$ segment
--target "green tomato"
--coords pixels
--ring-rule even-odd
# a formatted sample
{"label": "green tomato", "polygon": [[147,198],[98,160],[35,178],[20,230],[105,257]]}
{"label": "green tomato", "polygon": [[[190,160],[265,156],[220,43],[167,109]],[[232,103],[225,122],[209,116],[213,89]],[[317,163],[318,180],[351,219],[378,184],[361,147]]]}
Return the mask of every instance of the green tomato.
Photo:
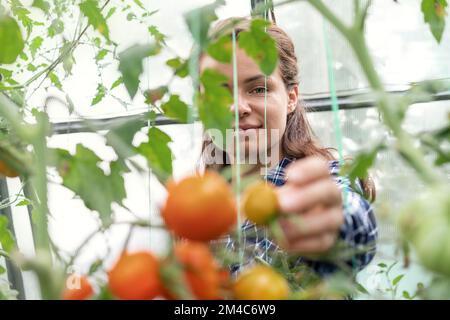
{"label": "green tomato", "polygon": [[399,219],[399,224],[403,237],[410,242],[415,250],[420,261],[429,270],[450,276],[450,188],[446,186],[433,187],[404,208],[400,214]]}

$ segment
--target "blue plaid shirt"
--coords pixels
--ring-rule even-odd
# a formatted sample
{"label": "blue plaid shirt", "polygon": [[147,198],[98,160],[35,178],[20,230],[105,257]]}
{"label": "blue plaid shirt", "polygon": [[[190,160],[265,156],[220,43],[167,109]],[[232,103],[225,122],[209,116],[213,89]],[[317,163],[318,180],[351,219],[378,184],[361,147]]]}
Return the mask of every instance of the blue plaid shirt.
{"label": "blue plaid shirt", "polygon": [[[299,257],[295,258],[292,267],[296,267],[302,264],[308,266],[320,276],[323,277],[330,275],[342,268],[343,265],[354,273],[356,273],[368,264],[374,257],[376,249],[376,242],[378,234],[375,216],[372,207],[368,201],[362,196],[362,186],[358,179],[356,186],[358,192],[352,189],[350,182],[348,179],[338,175],[339,171],[339,163],[337,160],[329,161],[330,174],[344,193],[343,207],[345,220],[340,229],[339,238],[344,245],[342,252],[347,251],[347,255],[344,255],[340,264],[335,260],[326,261],[314,260],[303,257]],[[245,260],[243,265],[253,262],[254,258],[258,257],[265,260],[270,263],[270,253],[276,252],[282,249],[267,237],[267,230],[257,226],[247,219],[242,225],[243,241],[246,252],[250,250],[250,254],[245,256]],[[288,164],[296,159],[285,157],[281,161],[276,167],[269,171],[266,180],[277,186],[282,186],[285,182],[285,169]],[[224,243],[228,250],[235,251],[237,246],[234,239],[227,235],[214,242],[219,243]],[[233,275],[240,270],[241,264],[231,264],[230,271]]]}

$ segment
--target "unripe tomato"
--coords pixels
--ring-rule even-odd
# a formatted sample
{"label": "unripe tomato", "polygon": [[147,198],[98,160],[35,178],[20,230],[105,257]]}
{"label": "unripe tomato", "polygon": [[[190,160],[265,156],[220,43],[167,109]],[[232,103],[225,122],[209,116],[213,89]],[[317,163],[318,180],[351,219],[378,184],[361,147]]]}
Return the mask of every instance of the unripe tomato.
{"label": "unripe tomato", "polygon": [[222,277],[220,271],[218,263],[216,262],[207,245],[199,242],[185,241],[181,241],[176,244],[174,249],[175,255],[181,264],[185,274],[187,282],[194,296],[198,299],[220,299],[220,290]]}
{"label": "unripe tomato", "polygon": [[131,253],[124,253],[119,259],[112,269],[108,273],[109,287],[112,294],[119,299],[128,300],[142,300],[153,299],[161,293],[162,285],[159,276],[159,263],[157,258],[152,253],[144,251]]}
{"label": "unripe tomato", "polygon": [[236,299],[241,300],[280,300],[288,298],[290,291],[289,286],[285,278],[273,269],[268,266],[260,265],[255,265],[244,271],[239,275],[236,281],[233,285],[233,294]]}
{"label": "unripe tomato", "polygon": [[260,181],[248,187],[245,191],[242,203],[242,210],[248,219],[258,225],[263,225],[267,223],[278,214],[279,208],[277,195],[274,186],[263,181]]}
{"label": "unripe tomato", "polygon": [[16,171],[8,167],[4,162],[0,160],[0,176],[4,176],[14,178],[14,177],[18,177],[19,175]]}
{"label": "unripe tomato", "polygon": [[405,239],[409,240],[414,248],[421,263],[430,270],[450,276],[450,188],[446,186],[441,186],[433,188],[419,197],[403,209],[399,216],[399,224],[403,235]]}
{"label": "unripe tomato", "polygon": [[177,183],[171,183],[168,189],[168,196],[164,207],[161,213],[167,227],[176,235],[187,239],[199,241],[208,241],[216,239],[230,230],[236,221],[236,207],[232,191],[226,180],[217,173],[213,172],[207,172],[203,175],[197,175],[188,177]]}
{"label": "unripe tomato", "polygon": [[87,277],[74,274],[71,274],[66,281],[66,285],[62,295],[63,300],[85,300],[90,298],[95,293]]}

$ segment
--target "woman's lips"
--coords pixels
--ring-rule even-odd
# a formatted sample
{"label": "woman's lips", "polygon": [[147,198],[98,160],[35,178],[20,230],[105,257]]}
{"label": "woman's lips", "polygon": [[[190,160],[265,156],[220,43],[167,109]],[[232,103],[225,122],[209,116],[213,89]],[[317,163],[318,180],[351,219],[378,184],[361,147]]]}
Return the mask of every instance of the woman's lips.
{"label": "woman's lips", "polygon": [[246,132],[252,130],[256,130],[262,128],[262,126],[240,126],[239,129],[240,132]]}

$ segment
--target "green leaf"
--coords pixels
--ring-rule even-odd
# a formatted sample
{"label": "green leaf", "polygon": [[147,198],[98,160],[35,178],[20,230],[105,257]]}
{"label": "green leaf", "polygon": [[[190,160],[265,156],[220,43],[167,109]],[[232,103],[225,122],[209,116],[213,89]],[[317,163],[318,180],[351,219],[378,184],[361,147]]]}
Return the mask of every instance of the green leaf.
{"label": "green leaf", "polygon": [[50,72],[49,74],[49,78],[52,84],[59,89],[62,90],[62,85],[60,81],[58,76],[53,72]]}
{"label": "green leaf", "polygon": [[260,19],[252,20],[250,30],[239,33],[238,41],[239,47],[243,49],[259,66],[262,72],[267,76],[273,73],[278,63],[278,52],[275,40],[270,35],[265,32],[265,27],[269,26],[270,22]]}
{"label": "green leaf", "polygon": [[101,61],[108,53],[108,50],[104,49],[101,49],[97,54],[95,58],[96,62],[97,62]]}
{"label": "green leaf", "polygon": [[166,86],[162,86],[152,89],[146,90],[144,94],[145,98],[146,98],[145,103],[150,104],[154,104],[158,101],[161,100],[168,91],[168,87]]}
{"label": "green leaf", "polygon": [[226,136],[226,130],[230,128],[232,123],[233,115],[230,109],[231,104],[233,103],[233,99],[229,90],[222,85],[228,83],[228,78],[224,75],[214,70],[206,69],[201,75],[200,80],[204,88],[204,92],[200,95],[198,100],[199,116],[206,130],[207,129],[216,129],[220,131],[224,140]]}
{"label": "green leaf", "polygon": [[18,292],[17,290],[14,290],[10,288],[9,282],[5,281],[0,281],[0,300],[17,300]]}
{"label": "green leaf", "polygon": [[97,87],[97,92],[91,103],[91,106],[93,106],[97,104],[104,98],[106,93],[106,88],[102,85],[104,84],[99,83]]}
{"label": "green leaf", "polygon": [[139,78],[143,71],[143,59],[152,55],[158,54],[160,50],[159,46],[155,44],[147,44],[145,45],[135,45],[127,49],[119,54],[119,70],[122,75],[123,81],[131,98],[133,99],[137,92],[139,84]]}
{"label": "green leaf", "polygon": [[110,90],[114,89],[115,88],[121,84],[123,83],[123,79],[124,78],[120,77],[116,80],[115,80],[111,86]]}
{"label": "green leaf", "polygon": [[377,155],[379,151],[385,148],[385,146],[382,142],[370,150],[368,151],[360,152],[352,162],[344,164],[341,169],[339,175],[344,176],[348,176],[351,183],[353,187],[357,178],[363,179],[367,178],[369,169],[372,167]]}
{"label": "green leaf", "polygon": [[30,46],[30,51],[32,55],[33,59],[34,58],[37,51],[41,46],[43,42],[43,38],[39,36],[37,36],[31,41]]}
{"label": "green leaf", "polygon": [[67,150],[59,149],[55,150],[55,164],[63,180],[63,185],[70,189],[82,199],[87,208],[98,212],[103,223],[109,223],[112,211],[111,206],[113,202],[122,205],[123,200],[126,196],[126,192],[122,175],[127,169],[123,163],[118,160],[110,163],[110,173],[108,176],[98,165],[102,160],[91,150],[78,143],[76,149],[76,153],[72,156]]}
{"label": "green leaf", "polygon": [[92,275],[102,268],[104,263],[102,259],[98,259],[91,264],[90,269],[89,267],[88,275]]}
{"label": "green leaf", "polygon": [[0,264],[0,275],[4,274],[6,271],[6,269],[2,266]]}
{"label": "green leaf", "polygon": [[216,0],[214,3],[195,9],[186,13],[184,17],[186,22],[195,42],[202,48],[205,48],[208,42],[208,32],[210,25],[213,21],[217,20],[217,16],[215,10],[220,6],[225,4],[225,1],[221,0]]}
{"label": "green leaf", "polygon": [[167,117],[176,119],[177,120],[181,123],[187,123],[188,121],[189,108],[187,104],[185,102],[181,101],[179,96],[177,95],[171,95],[170,100],[161,105],[161,107]]}
{"label": "green leaf", "polygon": [[393,279],[392,284],[395,286],[401,281],[404,276],[404,274],[403,274],[401,275],[400,275],[396,277]]}
{"label": "green leaf", "polygon": [[173,58],[166,61],[166,65],[167,65],[173,69],[175,74],[180,77],[182,78],[186,77],[189,73],[189,67],[188,62],[187,60],[183,60],[179,57],[175,58]]}
{"label": "green leaf", "polygon": [[21,206],[26,206],[31,205],[31,202],[27,199],[23,199],[25,200],[21,200],[18,204],[17,202],[16,207]]}
{"label": "green leaf", "polygon": [[21,23],[25,28],[27,31],[27,35],[28,37],[31,33],[34,25],[42,25],[42,24],[38,22],[33,20],[29,17],[30,11],[24,7],[20,1],[16,0],[12,0],[11,3],[11,9],[13,14]]}
{"label": "green leaf", "polygon": [[166,36],[160,32],[156,26],[153,25],[148,27],[148,31],[154,38],[158,43],[160,43],[164,44],[165,42]]}
{"label": "green leaf", "polygon": [[117,7],[112,7],[112,9],[111,7],[105,17],[105,20],[107,20],[114,14],[117,9]]}
{"label": "green leaf", "polygon": [[447,0],[422,0],[421,7],[422,12],[424,17],[424,21],[429,24],[430,29],[434,37],[440,44],[442,37],[445,27],[445,19],[447,15],[446,9],[448,5]]}
{"label": "green leaf", "polygon": [[103,16],[98,6],[98,1],[92,0],[86,0],[80,4],[80,9],[83,14],[88,18],[88,23],[101,34],[109,41],[110,40],[109,35],[109,31],[106,20]]}
{"label": "green leaf", "polygon": [[[143,120],[139,119],[131,119],[118,124],[111,128],[109,132],[105,136],[108,144],[114,148],[115,150],[118,149],[122,150],[122,152],[115,152],[121,154],[126,157],[132,156],[136,153],[134,148],[132,144],[135,134],[142,128],[143,124]],[[129,150],[125,150],[126,147]]]}
{"label": "green leaf", "polygon": [[1,46],[0,55],[0,64],[9,64],[14,63],[19,55],[23,51],[24,43],[20,29],[16,21],[12,18],[8,16],[4,16],[0,15],[0,42]]}
{"label": "green leaf", "polygon": [[140,0],[133,0],[135,4],[136,3],[140,8],[145,10],[145,8],[143,4]]}
{"label": "green leaf", "polygon": [[56,35],[61,34],[64,30],[64,23],[61,19],[57,18],[58,19],[53,20],[48,30],[48,34],[50,37],[54,37]]}
{"label": "green leaf", "polygon": [[15,246],[15,241],[13,236],[11,232],[8,227],[9,223],[8,218],[4,215],[0,215],[0,240],[1,248],[8,253],[12,252],[11,251]]}
{"label": "green leaf", "polygon": [[145,142],[139,145],[137,148],[138,153],[145,157],[147,160],[149,167],[152,168],[153,172],[163,184],[172,174],[172,165],[173,155],[171,150],[168,145],[172,140],[168,135],[159,129],[155,127],[151,127],[148,132],[148,142]]}
{"label": "green leaf", "polygon": [[71,74],[72,69],[75,62],[75,60],[73,56],[73,43],[68,41],[66,41],[60,50],[60,54],[62,55],[63,63],[63,69],[65,70],[66,74],[67,75]]}
{"label": "green leaf", "polygon": [[360,292],[364,294],[369,294],[369,293],[365,287],[358,282],[356,282],[355,287],[356,285],[356,289]]}
{"label": "green leaf", "polygon": [[208,48],[207,49],[208,54],[216,60],[220,62],[226,63],[230,63],[232,58],[232,40],[230,36],[228,35],[224,35],[214,42],[209,44]]}
{"label": "green leaf", "polygon": [[406,299],[411,300],[412,298],[408,292],[407,291],[403,291],[402,294],[402,296]]}
{"label": "green leaf", "polygon": [[33,7],[37,8],[41,10],[45,13],[47,14],[49,13],[50,5],[47,1],[43,0],[34,0],[32,4],[32,8]]}
{"label": "green leaf", "polygon": [[378,267],[383,268],[387,268],[387,265],[384,263],[380,263],[379,262]]}

